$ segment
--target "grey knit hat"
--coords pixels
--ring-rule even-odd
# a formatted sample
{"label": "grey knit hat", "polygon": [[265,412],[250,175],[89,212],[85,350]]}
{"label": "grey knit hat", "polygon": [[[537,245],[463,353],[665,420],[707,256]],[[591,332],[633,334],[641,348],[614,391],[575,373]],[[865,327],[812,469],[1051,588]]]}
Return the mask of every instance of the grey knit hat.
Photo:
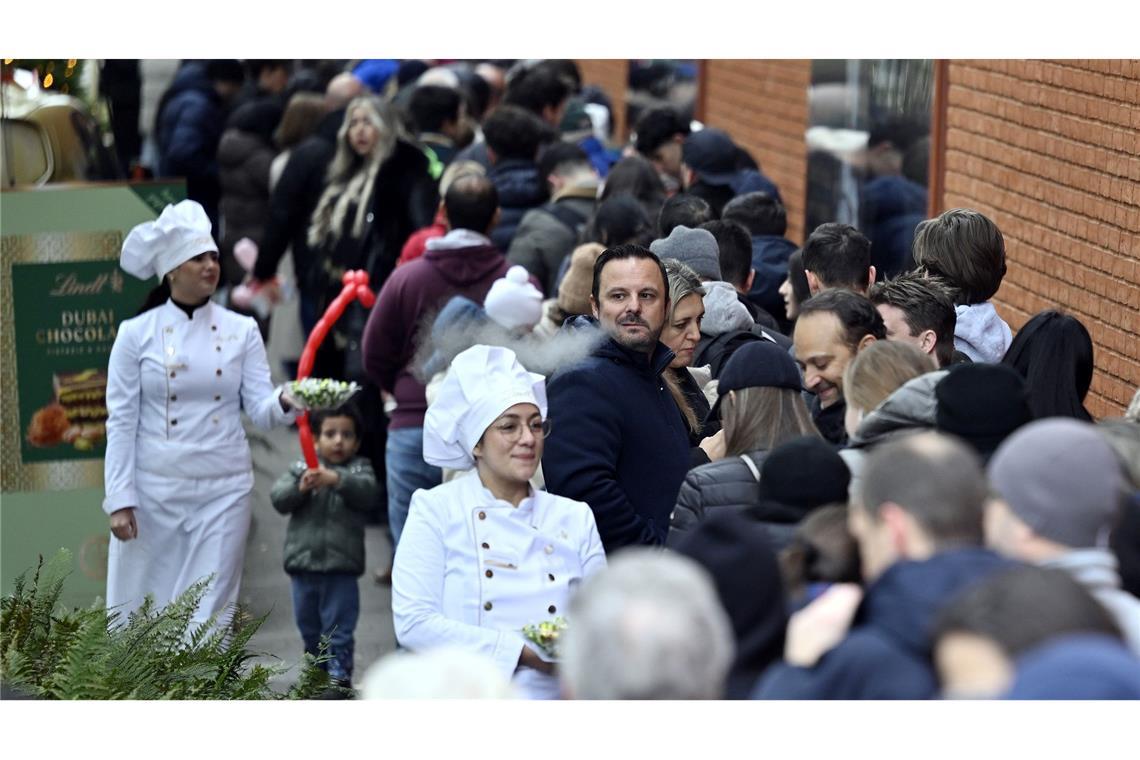
{"label": "grey knit hat", "polygon": [[1011,510],[1039,536],[1071,548],[1105,547],[1110,529],[1114,526],[1125,490],[1122,468],[1112,449],[1091,424],[1067,418],[1048,418],[1025,425],[1005,440],[995,453],[988,466],[988,476],[993,490],[1008,503]]}
{"label": "grey knit hat", "polygon": [[657,239],[651,243],[650,250],[657,255],[659,259],[674,258],[689,266],[704,281],[721,281],[722,277],[719,259],[719,249],[716,239],[711,232],[703,229],[694,229],[681,225],[675,227],[667,238]]}

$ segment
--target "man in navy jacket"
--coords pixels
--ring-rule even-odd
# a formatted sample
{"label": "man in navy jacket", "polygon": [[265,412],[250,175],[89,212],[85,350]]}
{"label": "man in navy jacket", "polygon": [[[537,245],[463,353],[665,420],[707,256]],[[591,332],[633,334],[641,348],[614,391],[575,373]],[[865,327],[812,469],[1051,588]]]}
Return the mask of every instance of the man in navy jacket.
{"label": "man in navy jacket", "polygon": [[860,502],[849,507],[848,525],[859,546],[866,591],[847,584],[837,585],[792,617],[789,624],[784,661],[766,671],[753,696],[762,699],[927,699],[938,695],[938,686],[931,660],[930,628],[936,613],[959,592],[1011,564],[981,546],[983,505],[987,495],[986,482],[977,456],[958,441],[935,433],[923,433],[881,446],[867,457]]}
{"label": "man in navy jacket", "polygon": [[[547,386],[551,431],[543,461],[547,489],[552,493],[585,502],[591,507],[607,554],[627,545],[659,545],[665,542],[671,512],[689,464],[689,440],[680,412],[661,375],[675,356],[659,339],[669,308],[666,272],[655,255],[641,246],[623,245],[603,251],[595,264],[591,300],[594,315],[606,338],[585,360],[552,376]],[[570,323],[570,329],[582,328],[585,317]]]}

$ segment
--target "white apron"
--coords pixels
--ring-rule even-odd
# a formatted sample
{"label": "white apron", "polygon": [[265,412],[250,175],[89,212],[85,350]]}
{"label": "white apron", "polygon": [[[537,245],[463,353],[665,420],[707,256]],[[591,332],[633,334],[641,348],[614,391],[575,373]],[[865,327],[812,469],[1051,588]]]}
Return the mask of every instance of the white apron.
{"label": "white apron", "polygon": [[258,427],[266,428],[289,421],[297,415],[281,410],[278,390],[273,389],[264,347],[255,321],[210,303],[194,311],[193,318],[170,302],[122,323],[110,357],[107,392],[108,420],[104,510],[108,515],[120,508],[134,507],[139,537],[126,542],[110,537],[106,604],[125,617],[150,593],[161,608],[198,580],[216,575],[193,620],[203,622],[237,600],[250,517],[250,495],[253,483],[251,458],[240,416],[243,409]]}

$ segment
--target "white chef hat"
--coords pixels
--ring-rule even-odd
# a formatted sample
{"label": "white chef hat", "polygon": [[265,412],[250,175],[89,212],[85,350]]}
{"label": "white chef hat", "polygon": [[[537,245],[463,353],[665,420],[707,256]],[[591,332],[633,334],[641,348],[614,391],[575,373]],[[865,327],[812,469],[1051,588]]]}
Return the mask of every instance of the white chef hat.
{"label": "white chef hat", "polygon": [[474,465],[473,450],[489,426],[511,406],[521,403],[534,404],[545,419],[547,412],[545,377],[529,372],[518,362],[515,352],[503,347],[475,345],[456,356],[434,402],[429,407],[425,416],[423,442],[423,460],[430,465],[454,469],[467,469]]}
{"label": "white chef hat", "polygon": [[211,223],[201,204],[191,200],[185,200],[175,205],[168,204],[156,220],[139,224],[132,229],[124,241],[121,252],[120,265],[127,273],[144,280],[156,275],[161,280],[165,275],[186,261],[205,252],[217,252],[218,248],[211,235]]}
{"label": "white chef hat", "polygon": [[493,283],[484,301],[484,308],[488,316],[497,323],[509,330],[513,330],[523,327],[532,328],[541,320],[543,295],[529,280],[529,274],[523,266],[515,265],[510,268],[504,277],[497,280]]}

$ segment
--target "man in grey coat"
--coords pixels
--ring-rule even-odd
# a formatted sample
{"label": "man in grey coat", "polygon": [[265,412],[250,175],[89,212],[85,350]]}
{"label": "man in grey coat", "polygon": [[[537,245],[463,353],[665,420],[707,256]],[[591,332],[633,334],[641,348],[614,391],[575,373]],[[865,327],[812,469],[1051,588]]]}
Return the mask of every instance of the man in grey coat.
{"label": "man in grey coat", "polygon": [[985,529],[987,544],[1001,553],[1019,560],[1066,571],[1086,587],[1114,618],[1133,652],[1140,654],[1140,600],[1122,589],[1116,560],[1109,547],[1110,534],[1117,524],[1127,491],[1122,468],[1113,451],[1092,424],[1066,418],[1047,418],[1028,424],[1006,439],[995,453],[987,468],[991,487],[999,498],[991,499],[986,508]]}
{"label": "man in grey coat", "polygon": [[550,298],[557,293],[557,276],[563,260],[578,245],[580,232],[594,213],[600,179],[585,151],[576,145],[557,141],[544,149],[538,159],[539,177],[547,183],[552,201],[529,211],[523,216],[507,252],[508,261],[521,265],[542,284],[544,294]]}

